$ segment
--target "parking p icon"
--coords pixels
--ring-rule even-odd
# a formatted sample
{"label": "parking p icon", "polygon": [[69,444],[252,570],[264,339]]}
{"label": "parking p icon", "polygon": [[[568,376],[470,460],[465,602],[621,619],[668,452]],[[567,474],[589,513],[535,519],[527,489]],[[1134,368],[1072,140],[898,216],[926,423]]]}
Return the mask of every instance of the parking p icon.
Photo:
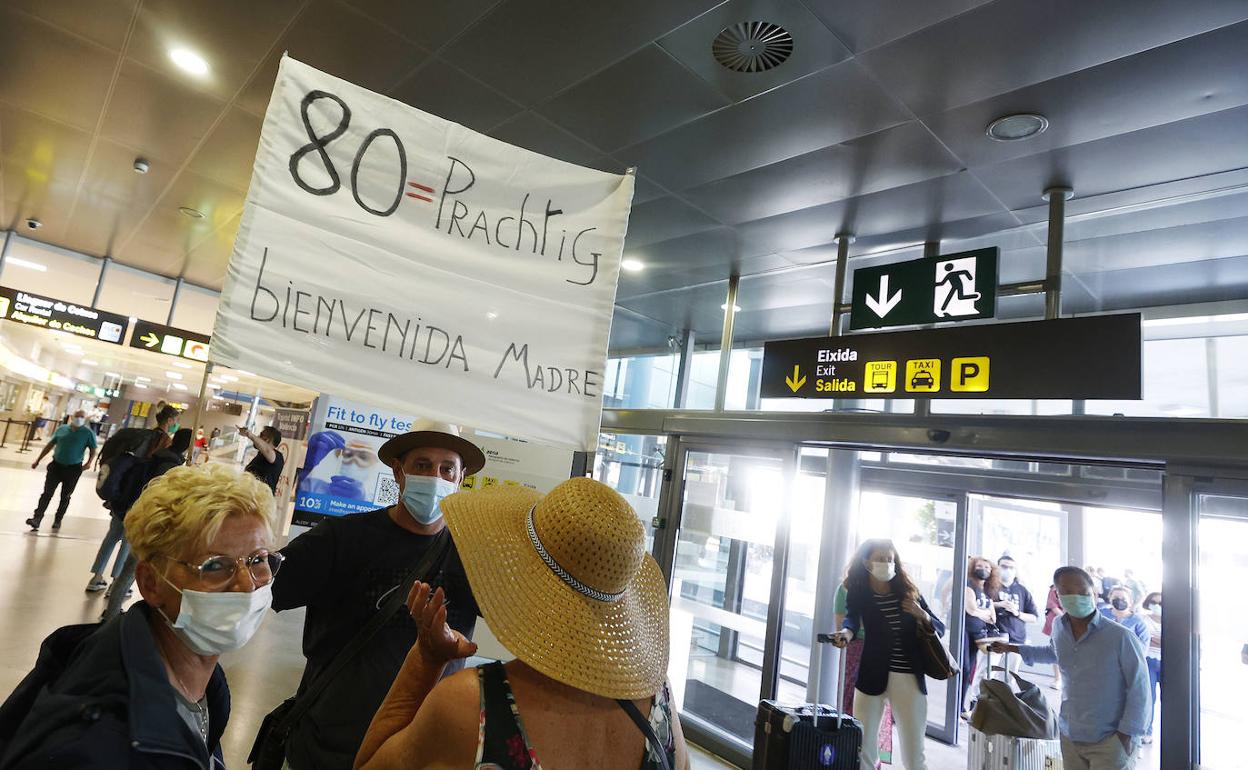
{"label": "parking p icon", "polygon": [[990,360],[988,356],[955,358],[952,360],[950,389],[955,392],[987,392],[989,388],[989,380]]}

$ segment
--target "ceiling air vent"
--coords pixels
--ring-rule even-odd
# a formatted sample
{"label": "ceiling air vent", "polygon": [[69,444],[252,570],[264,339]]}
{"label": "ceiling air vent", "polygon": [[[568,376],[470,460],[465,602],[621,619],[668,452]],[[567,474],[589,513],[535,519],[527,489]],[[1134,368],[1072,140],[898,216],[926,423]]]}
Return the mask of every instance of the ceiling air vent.
{"label": "ceiling air vent", "polygon": [[726,68],[738,72],[750,73],[771,70],[786,61],[793,53],[794,43],[792,35],[782,27],[771,22],[752,21],[738,23],[722,30],[712,42],[712,52],[716,60]]}

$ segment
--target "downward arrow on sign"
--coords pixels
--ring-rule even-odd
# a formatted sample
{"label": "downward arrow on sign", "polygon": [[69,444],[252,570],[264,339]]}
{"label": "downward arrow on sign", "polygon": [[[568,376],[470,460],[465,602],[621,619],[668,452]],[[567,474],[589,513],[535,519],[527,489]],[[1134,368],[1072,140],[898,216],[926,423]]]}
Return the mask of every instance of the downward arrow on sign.
{"label": "downward arrow on sign", "polygon": [[878,297],[872,297],[868,292],[865,301],[869,308],[882,319],[900,302],[902,295],[902,290],[898,290],[892,297],[888,297],[888,274],[880,276]]}

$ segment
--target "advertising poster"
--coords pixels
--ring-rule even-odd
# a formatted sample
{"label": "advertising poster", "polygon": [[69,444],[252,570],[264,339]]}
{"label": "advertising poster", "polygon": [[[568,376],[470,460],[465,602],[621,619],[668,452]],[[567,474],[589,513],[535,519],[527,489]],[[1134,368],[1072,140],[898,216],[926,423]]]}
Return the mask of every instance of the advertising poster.
{"label": "advertising poster", "polygon": [[[323,396],[317,400],[307,437],[305,458],[296,480],[294,524],[311,526],[326,516],[340,516],[390,506],[398,501],[399,490],[391,469],[379,460],[377,452],[389,438],[409,431],[413,416],[330,396]],[[574,451],[536,444],[464,428],[463,436],[481,447],[486,456],[486,465],[481,472],[465,479],[464,488],[482,488],[499,484],[524,486],[545,492],[571,475]]]}

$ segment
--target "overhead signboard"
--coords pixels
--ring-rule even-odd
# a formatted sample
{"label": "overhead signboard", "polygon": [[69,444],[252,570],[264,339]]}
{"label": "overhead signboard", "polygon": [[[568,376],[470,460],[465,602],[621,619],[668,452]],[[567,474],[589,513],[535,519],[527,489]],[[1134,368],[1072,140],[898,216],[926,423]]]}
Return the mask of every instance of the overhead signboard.
{"label": "overhead signboard", "polygon": [[857,269],[853,275],[851,329],[873,328],[992,318],[996,311],[999,251],[996,247]]}
{"label": "overhead signboard", "polygon": [[283,57],[265,118],[251,183],[214,326],[211,361],[402,413],[418,404],[422,416],[582,451],[597,446],[609,331],[635,177],[578,167],[491,138]]}
{"label": "overhead signboard", "polygon": [[0,287],[0,318],[23,324],[67,333],[75,336],[99,340],[121,345],[129,319],[125,316],[110,313],[93,308],[6,287]]}
{"label": "overhead signboard", "polygon": [[766,398],[903,398],[926,397],[953,398],[1096,399],[1128,400],[1141,398],[1141,339],[1139,314],[1118,314],[1046,321],[966,326],[914,331],[812,338],[765,343],[761,395]]}
{"label": "overhead signboard", "polygon": [[175,328],[142,320],[137,320],[129,343],[131,347],[197,361],[206,362],[208,358],[210,337],[187,330]]}

